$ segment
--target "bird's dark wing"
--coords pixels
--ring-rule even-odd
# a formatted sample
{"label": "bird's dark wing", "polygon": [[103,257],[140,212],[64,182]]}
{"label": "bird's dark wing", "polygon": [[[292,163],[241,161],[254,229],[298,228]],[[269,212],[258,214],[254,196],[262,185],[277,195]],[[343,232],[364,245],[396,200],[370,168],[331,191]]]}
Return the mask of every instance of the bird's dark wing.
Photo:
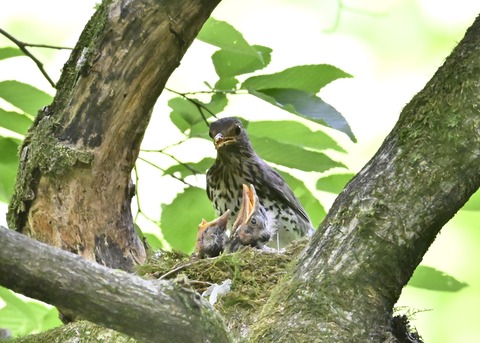
{"label": "bird's dark wing", "polygon": [[208,197],[210,201],[213,201],[212,197],[211,197],[209,184],[208,179],[208,171],[207,173],[207,177],[206,188],[206,192]]}
{"label": "bird's dark wing", "polygon": [[207,180],[206,185],[206,192],[209,199],[209,200],[213,202],[214,199],[212,197],[209,180],[213,180],[215,177],[216,163],[214,163],[207,171],[206,176]]}
{"label": "bird's dark wing", "polygon": [[310,223],[310,219],[291,189],[282,177],[272,168],[268,165],[262,159],[262,168],[264,171],[259,174],[264,177],[268,177],[268,180],[262,180],[262,183],[271,185],[270,190],[274,196],[274,197],[279,199],[282,203],[286,204],[292,208],[297,215],[304,219],[306,223]]}

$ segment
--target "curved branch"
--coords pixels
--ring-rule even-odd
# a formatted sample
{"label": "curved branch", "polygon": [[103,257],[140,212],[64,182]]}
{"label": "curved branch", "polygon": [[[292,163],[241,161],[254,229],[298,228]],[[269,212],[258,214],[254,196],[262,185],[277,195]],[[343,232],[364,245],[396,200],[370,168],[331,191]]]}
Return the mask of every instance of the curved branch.
{"label": "curved branch", "polygon": [[255,342],[290,342],[294,341],[337,342],[383,342],[392,340],[392,308],[418,264],[442,227],[464,204],[480,185],[480,110],[478,104],[480,92],[480,16],[461,42],[423,90],[404,108],[398,122],[377,153],[339,195],[329,213],[300,258],[291,276],[280,286],[262,311],[263,315],[250,341]]}
{"label": "curved branch", "polygon": [[84,259],[77,255],[52,247],[0,226],[0,284],[22,294],[65,308],[90,321],[129,335],[142,342],[230,342],[222,320],[216,312],[198,293],[185,289],[170,281],[146,280],[122,271],[110,269]]}
{"label": "curved branch", "polygon": [[110,0],[103,1],[83,31],[75,48],[63,69],[53,103],[40,111],[22,146],[22,160],[8,214],[9,227],[47,243],[81,255],[110,267],[125,270],[133,270],[134,265],[145,262],[145,250],[134,229],[130,205],[133,194],[131,171],[138,156],[140,145],[154,105],[172,72],[177,68],[184,54],[211,13],[220,0],[139,0],[133,1]]}

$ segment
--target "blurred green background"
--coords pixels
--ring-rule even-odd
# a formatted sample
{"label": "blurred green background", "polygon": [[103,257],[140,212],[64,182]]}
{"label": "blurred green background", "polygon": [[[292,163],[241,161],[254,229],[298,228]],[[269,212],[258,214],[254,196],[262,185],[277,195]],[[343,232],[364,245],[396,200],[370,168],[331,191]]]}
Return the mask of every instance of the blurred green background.
{"label": "blurred green background", "polygon": [[[402,108],[429,80],[480,12],[480,1],[474,0],[354,0],[350,1],[320,0],[289,1],[285,0],[244,1],[224,0],[212,15],[217,19],[227,21],[240,31],[249,42],[273,48],[272,62],[263,72],[272,73],[294,65],[328,63],[340,68],[355,77],[336,81],[321,90],[321,97],[334,106],[345,116],[358,140],[355,145],[342,133],[328,131],[348,152],[340,158],[352,172],[357,172],[371,157],[395,123]],[[480,318],[476,315],[480,307],[479,234],[480,211],[461,210],[443,229],[421,264],[447,273],[468,286],[454,292],[432,290],[411,286],[406,287],[398,304],[403,312],[415,313],[413,323],[426,342],[477,342],[480,335]],[[95,1],[21,0],[2,4],[0,27],[26,42],[68,46],[73,47],[81,31],[94,10]],[[169,82],[169,87],[181,92],[205,90],[204,81],[215,82],[215,73],[209,58],[214,48],[196,40]],[[142,197],[142,210],[151,218],[158,219],[162,204],[168,204],[184,186],[161,174],[158,170],[139,163],[139,193]],[[164,92],[158,101],[143,146],[146,150],[166,146],[182,139],[168,118],[169,109],[167,103],[172,94]],[[27,332],[58,324],[49,309],[38,309],[46,319],[36,325],[28,324],[33,314],[12,310],[23,306],[12,304],[10,292],[2,290],[0,294],[0,328],[24,324],[15,333]],[[38,71],[33,63],[24,56],[0,62],[0,81],[15,79],[35,86],[53,95],[54,91]],[[240,115],[250,119],[292,118],[287,114],[253,97],[238,95],[231,98],[224,115]],[[41,60],[52,78],[57,80],[70,51],[32,49]],[[170,150],[189,161],[193,161],[216,154],[210,144],[198,141]],[[162,238],[156,225],[144,217],[138,217],[137,224],[146,232],[156,236],[161,245]],[[327,210],[335,198],[334,194],[314,191]],[[6,204],[0,204],[0,223],[5,224]],[[200,177],[191,176],[190,183],[202,186],[206,181]],[[156,156],[158,164],[173,164],[167,156]],[[0,35],[0,47],[13,45]],[[315,179],[307,177],[305,182],[315,189]]]}

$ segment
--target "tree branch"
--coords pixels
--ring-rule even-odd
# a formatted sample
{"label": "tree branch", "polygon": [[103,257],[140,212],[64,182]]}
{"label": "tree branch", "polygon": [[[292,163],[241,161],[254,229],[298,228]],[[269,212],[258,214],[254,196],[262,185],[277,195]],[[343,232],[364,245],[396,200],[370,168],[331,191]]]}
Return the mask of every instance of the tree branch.
{"label": "tree branch", "polygon": [[146,257],[145,250],[134,229],[131,211],[132,186],[131,171],[138,156],[140,145],[154,105],[171,74],[180,63],[182,57],[213,10],[220,0],[139,0],[135,1],[105,0],[99,7],[85,28],[60,77],[57,93],[52,104],[40,112],[21,148],[22,160],[8,214],[9,227],[47,243],[81,255],[115,269],[132,270],[136,264],[143,263]]}
{"label": "tree branch", "polygon": [[79,256],[47,245],[0,226],[0,284],[22,294],[62,307],[74,312],[83,318],[101,325],[127,334],[142,342],[230,342],[222,320],[209,304],[197,293],[183,288],[173,282],[161,280],[146,280],[122,271],[110,269],[84,259]]}
{"label": "tree branch", "polygon": [[392,341],[392,309],[408,280],[442,227],[463,205],[480,186],[480,113],[478,102],[480,91],[480,16],[461,42],[423,90],[404,108],[398,122],[377,153],[340,194],[299,260],[291,276],[277,288],[262,312],[262,316],[251,338],[251,342],[379,342]]}

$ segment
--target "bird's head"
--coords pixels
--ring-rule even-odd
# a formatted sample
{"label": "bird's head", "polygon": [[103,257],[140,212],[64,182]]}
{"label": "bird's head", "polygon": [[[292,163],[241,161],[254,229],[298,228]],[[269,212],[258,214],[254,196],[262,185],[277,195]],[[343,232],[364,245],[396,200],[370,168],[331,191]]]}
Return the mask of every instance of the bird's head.
{"label": "bird's head", "polygon": [[237,149],[243,147],[249,147],[250,145],[246,131],[242,123],[239,119],[232,117],[226,117],[218,120],[210,124],[209,135],[213,139],[215,147],[217,151],[221,151],[227,149],[230,147],[236,147]]}
{"label": "bird's head", "polygon": [[196,246],[196,250],[200,258],[205,257],[203,256],[213,257],[217,256],[224,251],[228,238],[227,233],[227,225],[230,214],[230,210],[227,210],[223,215],[208,223],[204,218],[198,227]]}
{"label": "bird's head", "polygon": [[271,229],[271,221],[265,209],[260,203],[254,187],[253,185],[246,186],[248,185],[243,184],[243,198],[239,213],[232,227],[233,238],[231,250],[234,251],[241,245],[254,247],[263,245],[270,240],[272,234]]}

